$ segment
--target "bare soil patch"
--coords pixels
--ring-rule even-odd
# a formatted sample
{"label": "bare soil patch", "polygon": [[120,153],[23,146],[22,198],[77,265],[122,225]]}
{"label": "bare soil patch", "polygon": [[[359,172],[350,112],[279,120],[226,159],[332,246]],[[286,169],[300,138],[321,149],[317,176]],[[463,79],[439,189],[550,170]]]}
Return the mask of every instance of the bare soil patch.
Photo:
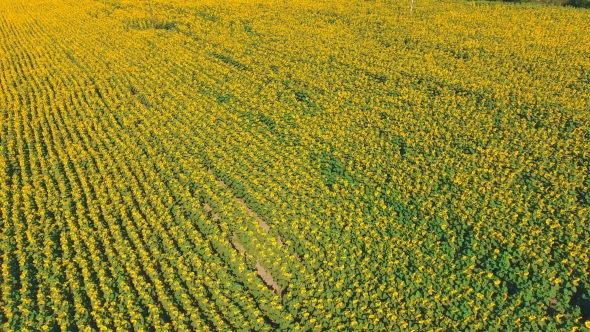
{"label": "bare soil patch", "polygon": [[281,296],[281,287],[277,284],[273,278],[273,277],[270,272],[263,267],[257,260],[256,263],[256,267],[258,276],[264,281],[264,283],[275,291],[277,295]]}
{"label": "bare soil patch", "polygon": [[[247,213],[251,216],[258,222],[259,226],[267,232],[270,230],[270,226],[255,212],[249,208],[249,207],[243,199],[235,196],[235,200],[247,211]],[[215,178],[218,184],[223,187],[226,188],[228,187],[223,180],[216,178]],[[208,173],[213,175],[213,171],[210,169],[208,169]]]}
{"label": "bare soil patch", "polygon": [[240,244],[236,235],[235,232],[232,235],[231,242],[237,251],[241,253],[245,253],[246,251],[244,247]]}
{"label": "bare soil patch", "polygon": [[[277,295],[281,296],[282,289],[275,280],[270,272],[261,265],[256,258],[256,266],[257,274],[269,288],[275,291]],[[250,209],[246,202],[241,198],[234,196],[234,199],[245,209],[247,213],[257,221],[258,225],[268,233],[270,231],[270,227],[257,213]],[[237,235],[233,231],[230,241],[234,247],[239,253],[244,254],[247,260],[249,254],[244,247],[239,241]],[[219,215],[213,211],[212,207],[206,203],[202,203],[205,210],[211,214],[215,220],[220,220]],[[228,188],[227,184],[222,180],[215,177],[217,184],[224,188]],[[284,243],[280,235],[277,235],[277,243],[279,247],[283,247]],[[212,170],[208,168],[208,174],[214,175]],[[295,253],[296,258],[300,261],[299,254]]]}
{"label": "bare soil patch", "polygon": [[219,221],[220,219],[219,215],[215,212],[213,210],[211,206],[207,203],[203,203],[203,206],[205,210],[211,214],[214,220]]}
{"label": "bare soil patch", "polygon": [[258,214],[251,210],[247,205],[244,200],[240,198],[236,198],[236,200],[248,213],[249,214],[258,222],[259,226],[267,232],[267,234],[270,229],[270,226],[262,219],[258,216]]}

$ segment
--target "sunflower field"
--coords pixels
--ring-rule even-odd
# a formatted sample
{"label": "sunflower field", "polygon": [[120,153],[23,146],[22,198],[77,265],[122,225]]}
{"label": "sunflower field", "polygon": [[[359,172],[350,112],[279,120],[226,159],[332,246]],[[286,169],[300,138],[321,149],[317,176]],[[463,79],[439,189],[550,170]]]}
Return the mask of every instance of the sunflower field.
{"label": "sunflower field", "polygon": [[411,11],[409,0],[0,0],[0,329],[4,331],[550,331],[590,331],[590,10],[476,1],[416,0]]}

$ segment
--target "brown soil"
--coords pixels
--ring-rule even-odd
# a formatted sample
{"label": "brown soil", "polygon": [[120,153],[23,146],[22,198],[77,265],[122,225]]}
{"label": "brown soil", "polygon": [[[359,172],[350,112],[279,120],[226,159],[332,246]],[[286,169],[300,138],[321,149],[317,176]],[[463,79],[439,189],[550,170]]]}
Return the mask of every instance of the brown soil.
{"label": "brown soil", "polygon": [[[262,220],[258,214],[250,209],[243,199],[235,197],[236,201],[252,216],[253,216],[258,223],[260,227],[264,229],[267,233],[270,229],[270,227],[263,219]],[[227,186],[223,180],[219,179],[216,178],[217,183],[221,186],[225,188],[227,188]],[[208,174],[213,174],[212,170],[208,169]]]}
{"label": "brown soil", "polygon": [[[266,285],[274,290],[279,297],[281,294],[280,286],[275,282],[273,277],[271,273],[262,266],[257,259],[256,264],[257,274],[263,281]],[[235,249],[240,253],[244,253],[246,258],[249,256],[245,249],[238,241],[237,237],[235,233],[232,234],[231,242]]]}
{"label": "brown soil", "polygon": [[238,252],[243,253],[245,252],[245,248],[238,242],[238,239],[235,233],[235,231],[232,235],[231,242],[235,248]]}
{"label": "brown soil", "polygon": [[[263,280],[266,285],[274,290],[277,295],[281,296],[281,288],[275,281],[271,273],[267,270],[256,260],[256,267],[258,276]],[[235,199],[247,212],[251,216],[257,221],[260,227],[268,233],[271,227],[255,212],[251,210],[243,199],[235,197]],[[247,258],[248,254],[243,246],[239,242],[234,231],[231,238],[231,242],[235,249],[240,253],[244,253]],[[215,213],[209,204],[205,203],[203,205],[206,211],[212,213],[213,219],[219,220],[219,216]],[[217,183],[222,187],[227,188],[227,185],[221,180],[216,178]],[[280,247],[285,246],[280,236],[277,236],[277,242]],[[300,261],[299,254],[295,253],[296,258]],[[208,169],[208,174],[213,174],[212,170]]]}
{"label": "brown soil", "polygon": [[266,270],[263,266],[259,264],[258,259],[256,262],[256,267],[258,276],[264,281],[266,285],[272,288],[277,294],[277,295],[281,296],[281,289],[279,285],[275,282],[272,276],[269,271]]}
{"label": "brown soil", "polygon": [[249,208],[245,202],[240,198],[236,198],[236,199],[244,208],[251,216],[253,216],[258,223],[260,227],[264,229],[267,233],[270,229],[270,226],[253,211]]}
{"label": "brown soil", "polygon": [[[203,206],[206,211],[210,213],[213,211],[212,207],[207,203],[203,203]],[[219,215],[217,213],[213,212],[212,215],[213,219],[217,221],[221,220],[220,219]]]}

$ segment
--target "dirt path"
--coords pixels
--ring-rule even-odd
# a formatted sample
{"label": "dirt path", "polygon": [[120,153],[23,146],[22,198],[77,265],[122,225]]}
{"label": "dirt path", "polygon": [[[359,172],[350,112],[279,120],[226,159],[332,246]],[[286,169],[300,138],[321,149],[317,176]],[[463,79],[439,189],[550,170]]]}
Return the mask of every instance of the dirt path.
{"label": "dirt path", "polygon": [[262,265],[259,264],[258,259],[256,262],[256,267],[258,276],[264,281],[266,285],[273,289],[276,293],[277,295],[281,296],[282,291],[280,286],[276,283],[273,277],[269,271],[265,269]]}
{"label": "dirt path", "polygon": [[[257,221],[259,226],[263,229],[268,233],[270,231],[270,227],[257,213],[250,209],[246,202],[241,198],[233,196],[234,198],[247,212],[247,213]],[[217,183],[221,186],[225,188],[229,188],[226,183],[222,180],[215,177]],[[277,237],[277,242],[280,247],[284,246],[279,234]],[[214,175],[213,171],[209,167],[208,172],[209,174]]]}
{"label": "dirt path", "polygon": [[240,205],[244,207],[247,212],[258,222],[259,226],[263,229],[268,233],[270,229],[270,226],[262,219],[258,216],[258,214],[251,210],[247,205],[244,200],[240,198],[236,198],[236,200]]}
{"label": "dirt path", "polygon": [[245,249],[239,242],[236,234],[233,231],[231,241],[232,244],[238,252],[247,254]]}
{"label": "dirt path", "polygon": [[[257,274],[263,281],[266,285],[275,291],[277,295],[282,296],[282,291],[280,286],[274,279],[271,273],[261,265],[256,258],[256,266]],[[259,226],[267,233],[270,231],[270,227],[257,213],[250,209],[243,199],[234,196],[234,199],[245,209],[247,213],[257,221]],[[233,232],[230,241],[234,247],[239,253],[244,254],[245,259],[247,260],[249,254],[239,240],[235,232]],[[203,206],[206,211],[210,213],[214,220],[221,221],[219,216],[208,203],[203,203]],[[215,177],[216,181],[221,187],[228,188],[224,181]],[[279,247],[283,247],[284,244],[279,234],[277,237],[277,243]],[[214,174],[210,168],[207,173]]]}
{"label": "dirt path", "polygon": [[203,206],[206,211],[212,214],[214,220],[219,221],[220,221],[220,217],[219,216],[216,212],[212,212],[213,210],[211,206],[207,203],[203,203]]}
{"label": "dirt path", "polygon": [[[274,290],[278,296],[282,296],[281,292],[282,292],[281,288],[274,279],[271,273],[262,266],[256,258],[256,266],[257,274],[267,286]],[[247,212],[251,216],[258,222],[258,225],[268,233],[270,230],[270,226],[255,212],[251,210],[243,199],[234,196],[234,198]],[[230,241],[234,247],[239,253],[244,254],[245,259],[247,260],[248,254],[243,245],[238,240],[237,235],[233,232]],[[204,202],[202,205],[205,210],[210,213],[214,220],[218,222],[221,220],[219,214],[214,211],[210,204]],[[139,97],[137,93],[133,93],[136,99],[145,109],[149,109],[150,105],[148,104]],[[224,181],[215,177],[216,181],[221,187],[228,188]],[[283,243],[279,235],[276,241],[281,248]],[[208,173],[213,174],[212,170],[208,168]]]}

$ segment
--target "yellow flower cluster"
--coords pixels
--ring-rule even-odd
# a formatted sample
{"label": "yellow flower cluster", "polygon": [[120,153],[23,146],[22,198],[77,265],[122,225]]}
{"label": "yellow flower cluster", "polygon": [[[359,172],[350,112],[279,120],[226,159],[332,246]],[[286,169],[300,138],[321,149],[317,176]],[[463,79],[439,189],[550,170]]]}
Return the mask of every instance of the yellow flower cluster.
{"label": "yellow flower cluster", "polygon": [[590,13],[584,10],[496,3],[417,0],[412,14],[406,1],[268,0],[151,0],[25,0],[0,2],[0,310],[2,330],[161,330],[198,331],[305,330],[576,330],[590,328],[590,226],[590,34]]}

